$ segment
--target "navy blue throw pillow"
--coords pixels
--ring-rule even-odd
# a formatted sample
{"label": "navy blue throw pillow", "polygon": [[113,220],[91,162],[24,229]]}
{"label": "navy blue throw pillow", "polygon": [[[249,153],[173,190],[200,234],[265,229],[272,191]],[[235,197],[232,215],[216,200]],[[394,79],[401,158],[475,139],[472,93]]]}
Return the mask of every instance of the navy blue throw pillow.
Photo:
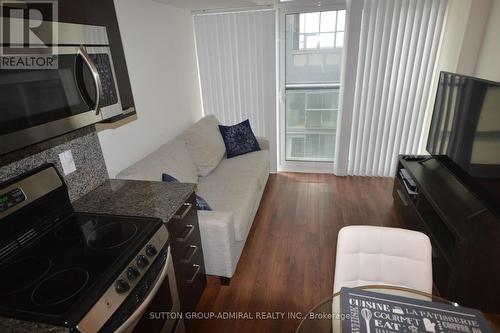
{"label": "navy blue throw pillow", "polygon": [[[198,210],[203,210],[212,211],[211,207],[209,205],[204,198],[200,197],[201,196],[196,195],[196,205]],[[168,174],[163,173],[162,176],[162,181],[165,182],[178,182],[178,180],[174,177]]]}
{"label": "navy blue throw pillow", "polygon": [[209,205],[206,201],[205,199],[200,196],[196,195],[196,205],[198,210],[201,210],[212,211],[211,207]]}
{"label": "navy blue throw pillow", "polygon": [[178,180],[174,177],[168,174],[163,173],[162,176],[162,181],[165,182],[178,182]]}
{"label": "navy blue throw pillow", "polygon": [[256,138],[250,126],[249,120],[248,119],[240,123],[232,126],[227,126],[219,125],[219,129],[221,133],[226,149],[227,158],[230,158],[241,155],[251,152],[261,150]]}

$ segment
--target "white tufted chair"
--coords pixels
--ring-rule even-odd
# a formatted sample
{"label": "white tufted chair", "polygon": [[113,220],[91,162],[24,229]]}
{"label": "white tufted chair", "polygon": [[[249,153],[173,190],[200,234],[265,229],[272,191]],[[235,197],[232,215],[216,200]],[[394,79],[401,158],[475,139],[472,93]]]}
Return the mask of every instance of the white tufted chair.
{"label": "white tufted chair", "polygon": [[338,235],[334,284],[334,292],[338,292],[343,287],[355,287],[365,285],[376,285],[380,284],[401,286],[432,294],[432,250],[429,238],[423,233],[404,229],[372,226],[349,226],[341,229]]}

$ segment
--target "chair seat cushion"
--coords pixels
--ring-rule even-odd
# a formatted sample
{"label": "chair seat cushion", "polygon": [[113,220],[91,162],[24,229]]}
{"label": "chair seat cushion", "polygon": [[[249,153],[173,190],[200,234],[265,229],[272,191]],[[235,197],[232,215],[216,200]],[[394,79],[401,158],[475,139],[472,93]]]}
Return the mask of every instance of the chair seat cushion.
{"label": "chair seat cushion", "polygon": [[349,226],[341,229],[338,236],[335,273],[334,292],[339,291],[342,286],[351,287],[372,284],[382,284],[402,286],[430,293],[432,292],[432,250],[429,238],[423,233],[403,229],[372,226]]}

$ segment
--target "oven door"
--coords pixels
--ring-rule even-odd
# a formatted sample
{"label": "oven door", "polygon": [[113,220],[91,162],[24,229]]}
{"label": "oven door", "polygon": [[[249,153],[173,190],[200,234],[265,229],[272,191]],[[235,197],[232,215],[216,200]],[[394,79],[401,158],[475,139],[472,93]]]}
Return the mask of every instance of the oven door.
{"label": "oven door", "polygon": [[152,285],[150,292],[138,308],[134,312],[114,333],[146,332],[151,333],[169,333],[174,332],[179,333],[183,332],[183,321],[179,322],[178,317],[172,314],[180,314],[180,306],[175,277],[172,258],[169,250],[166,262],[161,273]]}
{"label": "oven door", "polygon": [[113,112],[117,107],[121,113],[121,107],[115,81],[109,48],[67,46],[57,48],[57,69],[0,69],[0,155],[103,120],[103,115],[110,117],[109,112],[103,113],[102,110],[108,106],[112,106]]}

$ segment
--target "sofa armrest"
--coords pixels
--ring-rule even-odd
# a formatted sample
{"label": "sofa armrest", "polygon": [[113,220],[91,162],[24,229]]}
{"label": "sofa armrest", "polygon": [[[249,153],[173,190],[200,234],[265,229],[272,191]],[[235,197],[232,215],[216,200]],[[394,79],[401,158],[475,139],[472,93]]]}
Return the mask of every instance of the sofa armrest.
{"label": "sofa armrest", "polygon": [[199,222],[202,245],[206,271],[206,274],[229,277],[233,275],[238,259],[238,255],[233,252],[233,244],[235,241],[235,234],[233,218],[233,213],[212,211],[198,211]]}
{"label": "sofa armrest", "polygon": [[263,150],[269,150],[270,148],[270,144],[268,139],[264,137],[256,137],[257,140],[262,151]]}

